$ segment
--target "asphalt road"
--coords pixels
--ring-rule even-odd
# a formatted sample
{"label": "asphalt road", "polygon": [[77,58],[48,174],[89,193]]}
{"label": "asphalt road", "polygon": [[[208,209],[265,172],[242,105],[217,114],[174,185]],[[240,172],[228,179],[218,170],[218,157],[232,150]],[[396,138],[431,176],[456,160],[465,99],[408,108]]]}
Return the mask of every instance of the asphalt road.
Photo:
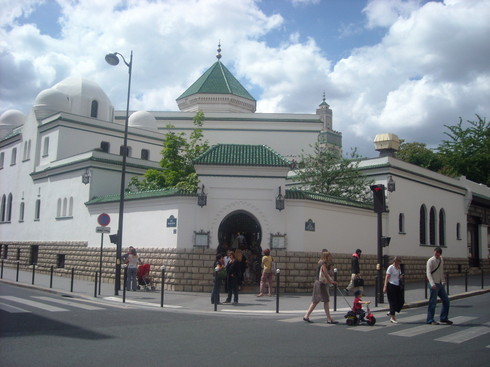
{"label": "asphalt road", "polygon": [[436,326],[425,325],[426,307],[405,310],[399,317],[400,325],[389,324],[387,316],[378,313],[376,326],[346,326],[343,319],[339,325],[327,325],[319,314],[314,315],[315,324],[307,324],[297,315],[273,315],[210,313],[196,313],[112,303],[100,299],[94,300],[75,298],[0,283],[0,354],[2,367],[103,366],[164,366],[168,367],[191,366],[236,366],[240,367],[265,366],[389,366],[488,366],[490,358],[490,317],[488,313],[489,294],[456,300],[451,303],[450,317],[455,323],[451,326],[442,325]]}

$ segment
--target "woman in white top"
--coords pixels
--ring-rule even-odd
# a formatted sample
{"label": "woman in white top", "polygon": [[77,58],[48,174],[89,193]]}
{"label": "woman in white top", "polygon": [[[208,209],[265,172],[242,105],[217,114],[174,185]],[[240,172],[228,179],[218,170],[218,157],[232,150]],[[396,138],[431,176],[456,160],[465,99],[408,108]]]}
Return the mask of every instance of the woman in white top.
{"label": "woman in white top", "polygon": [[127,265],[128,269],[127,274],[126,291],[136,291],[138,286],[137,275],[137,271],[138,265],[141,261],[138,256],[135,249],[132,247],[130,247],[129,252],[127,256]]}
{"label": "woman in white top", "polygon": [[383,292],[387,293],[388,301],[390,306],[390,310],[388,314],[390,317],[390,323],[398,323],[396,319],[395,313],[400,312],[402,308],[404,303],[404,299],[402,289],[400,284],[400,280],[403,276],[400,265],[401,263],[401,257],[395,256],[392,264],[387,268]]}

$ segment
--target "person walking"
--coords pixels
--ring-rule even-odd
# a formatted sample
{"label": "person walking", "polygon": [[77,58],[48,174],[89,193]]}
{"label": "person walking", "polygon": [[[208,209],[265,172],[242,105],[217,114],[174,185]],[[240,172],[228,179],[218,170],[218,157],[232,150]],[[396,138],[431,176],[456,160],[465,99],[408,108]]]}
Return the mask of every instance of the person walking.
{"label": "person walking", "polygon": [[356,279],[360,279],[360,266],[359,261],[361,256],[362,250],[358,249],[352,254],[351,265],[351,279],[349,285],[345,288],[345,292],[348,294],[353,288],[363,291],[363,287],[361,286],[355,286]]}
{"label": "person walking", "polygon": [[448,318],[450,303],[448,296],[445,289],[444,268],[444,261],[442,257],[442,250],[439,246],[434,249],[434,256],[428,259],[426,267],[426,275],[429,282],[430,290],[430,294],[426,324],[436,325],[440,324],[434,320],[434,316],[437,303],[437,296],[442,300],[442,309],[440,315],[440,322],[449,325],[454,324]]}
{"label": "person walking", "polygon": [[229,255],[229,260],[226,266],[227,271],[228,287],[228,293],[226,301],[223,303],[231,303],[232,296],[233,294],[233,304],[238,304],[238,288],[239,274],[240,270],[238,262],[236,261],[234,252],[230,250]]}
{"label": "person walking", "polygon": [[128,270],[127,272],[126,291],[136,291],[138,286],[137,275],[137,270],[138,266],[141,262],[134,247],[130,247],[127,257],[127,266]]}
{"label": "person walking", "polygon": [[395,256],[392,264],[388,268],[386,272],[385,280],[384,285],[383,292],[387,294],[390,310],[388,314],[390,317],[390,322],[395,324],[399,323],[397,322],[395,312],[399,313],[402,308],[404,303],[403,294],[401,286],[401,280],[403,276],[401,269],[401,257]]}
{"label": "person walking", "polygon": [[272,283],[273,271],[272,273],[273,259],[270,255],[270,250],[266,248],[263,252],[264,256],[262,258],[262,273],[260,283],[259,295],[258,293],[256,297],[260,297],[264,296],[265,289],[267,288],[269,296],[272,296]]}
{"label": "person walking", "polygon": [[324,250],[319,261],[317,265],[314,285],[313,286],[312,298],[312,302],[303,318],[304,322],[313,323],[310,319],[311,314],[321,300],[324,304],[324,308],[327,319],[327,324],[338,324],[338,322],[333,320],[330,314],[329,307],[329,301],[328,284],[337,284],[330,276],[327,269],[327,264],[331,262],[331,254],[327,251]]}

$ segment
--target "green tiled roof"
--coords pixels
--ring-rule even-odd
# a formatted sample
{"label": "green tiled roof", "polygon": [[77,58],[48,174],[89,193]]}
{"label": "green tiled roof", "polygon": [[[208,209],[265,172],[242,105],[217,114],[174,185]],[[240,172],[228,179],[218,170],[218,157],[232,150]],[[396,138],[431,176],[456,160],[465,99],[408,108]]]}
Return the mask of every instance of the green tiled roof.
{"label": "green tiled roof", "polygon": [[231,94],[254,101],[255,100],[226,67],[219,61],[217,61],[196,81],[181,95],[176,99],[179,100],[192,95],[200,93],[207,94]]}
{"label": "green tiled roof", "polygon": [[373,208],[372,204],[359,202],[345,198],[339,197],[307,191],[300,190],[294,189],[287,189],[285,197],[287,199],[294,199],[311,200],[331,203],[336,204],[356,207],[360,208],[371,209]]}
{"label": "green tiled roof", "polygon": [[213,146],[194,160],[194,164],[209,165],[251,166],[289,167],[291,163],[274,150],[267,146],[263,145],[250,145],[228,144],[218,144]]}
{"label": "green tiled roof", "polygon": [[[135,192],[126,192],[124,196],[125,201],[145,199],[164,197],[179,196],[183,197],[196,196],[196,194],[186,191],[173,188],[168,189],[164,189],[147,191]],[[112,202],[119,202],[120,194],[111,194],[92,198],[92,199],[85,203],[85,205],[98,204]]]}

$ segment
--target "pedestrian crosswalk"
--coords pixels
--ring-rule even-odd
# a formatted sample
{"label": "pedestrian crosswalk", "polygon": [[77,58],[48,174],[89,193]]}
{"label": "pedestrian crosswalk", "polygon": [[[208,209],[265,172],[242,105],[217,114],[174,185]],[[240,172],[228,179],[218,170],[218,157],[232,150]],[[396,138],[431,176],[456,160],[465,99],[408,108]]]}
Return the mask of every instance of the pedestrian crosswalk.
{"label": "pedestrian crosswalk", "polygon": [[[482,337],[486,337],[490,332],[490,322],[481,323],[478,317],[474,316],[457,316],[450,318],[454,322],[453,326],[443,324],[439,325],[430,325],[426,324],[426,313],[420,313],[412,315],[403,312],[397,316],[398,324],[392,324],[387,316],[379,316],[375,325],[371,326],[364,324],[356,326],[347,326],[349,332],[373,333],[380,332],[385,332],[391,336],[406,338],[411,338],[426,335],[436,334],[433,340],[445,343],[461,344]],[[317,321],[313,318],[314,324],[308,324],[308,327],[335,328],[339,325],[327,324],[322,316],[322,319]],[[292,324],[293,323],[305,323],[300,317],[291,317],[278,320],[281,322]],[[490,348],[490,345],[486,345],[485,348]],[[488,342],[487,338],[484,342]],[[443,336],[440,335],[443,331]]]}
{"label": "pedestrian crosswalk", "polygon": [[67,312],[79,310],[92,311],[96,311],[114,308],[128,308],[125,306],[104,304],[102,305],[89,300],[79,299],[76,298],[62,299],[44,296],[21,297],[6,295],[2,295],[0,298],[0,310],[10,313],[16,314],[21,313],[31,313],[37,310],[41,310],[49,312]]}

